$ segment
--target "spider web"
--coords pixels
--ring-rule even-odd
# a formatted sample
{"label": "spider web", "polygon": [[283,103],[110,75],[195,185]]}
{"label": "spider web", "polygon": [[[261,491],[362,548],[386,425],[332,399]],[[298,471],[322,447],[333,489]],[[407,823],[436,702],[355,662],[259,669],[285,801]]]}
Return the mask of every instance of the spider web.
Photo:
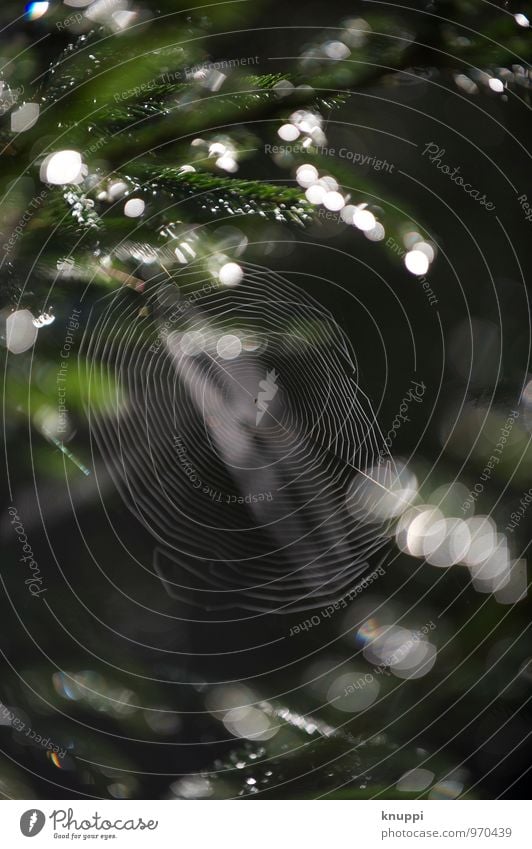
{"label": "spider web", "polygon": [[[355,358],[350,343],[331,313],[291,281],[257,266],[246,264],[244,280],[236,287],[227,288],[199,278],[180,286],[174,281],[154,284],[144,295],[143,307],[124,292],[102,301],[90,316],[80,353],[88,364],[86,409],[92,437],[127,507],[157,540],[153,566],[172,596],[210,611],[238,607],[252,610],[286,612],[322,606],[346,594],[368,566],[368,558],[387,543],[390,511],[379,510],[399,481],[398,471],[386,450],[370,404],[357,382]],[[104,409],[91,402],[94,392],[109,399]]]}

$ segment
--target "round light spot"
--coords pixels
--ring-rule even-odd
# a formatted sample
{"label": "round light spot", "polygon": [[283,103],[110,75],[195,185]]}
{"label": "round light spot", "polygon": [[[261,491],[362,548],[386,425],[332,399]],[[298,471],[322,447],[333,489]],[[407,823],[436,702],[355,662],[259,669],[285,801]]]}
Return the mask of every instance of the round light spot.
{"label": "round light spot", "polygon": [[[428,505],[423,504],[405,511],[397,523],[395,531],[395,539],[398,548],[406,554],[410,554],[414,557],[420,557],[423,550],[419,541],[423,533],[425,524],[428,523],[428,516],[425,520],[421,517],[428,511],[431,513],[434,508],[429,508]],[[438,511],[435,521],[444,518],[438,509]]]}
{"label": "round light spot", "polygon": [[228,262],[221,267],[218,276],[221,284],[230,287],[237,286],[241,281],[243,279],[244,273],[240,265],[234,262]]}
{"label": "round light spot", "polygon": [[138,198],[132,198],[125,203],[124,210],[124,214],[128,217],[134,218],[139,217],[144,213],[145,207],[145,203],[142,199]]}
{"label": "round light spot", "polygon": [[82,171],[83,167],[81,154],[77,151],[73,150],[64,150],[49,155],[43,162],[40,169],[40,176],[42,181],[50,184],[57,185],[76,184],[82,181],[83,177]]}
{"label": "round light spot", "polygon": [[239,684],[237,685],[220,685],[209,691],[206,698],[206,703],[208,710],[216,716],[238,707],[246,706],[257,699],[257,695],[245,685]]}
{"label": "round light spot", "polygon": [[417,511],[409,511],[408,516],[409,521],[406,528],[397,528],[396,537],[399,547],[404,551],[415,557],[422,557],[426,539],[430,539],[430,549],[437,547],[444,538],[445,528],[440,526],[444,516],[438,508],[420,506]]}
{"label": "round light spot", "polygon": [[229,173],[235,173],[238,169],[238,165],[234,157],[229,154],[225,154],[216,160],[216,165],[223,170],[227,171]]}
{"label": "round light spot", "polygon": [[357,518],[363,517],[377,521],[385,521],[399,516],[411,506],[417,495],[417,479],[406,467],[398,463],[393,469],[384,464],[370,468],[365,474],[359,473],[352,482],[347,498],[347,506],[352,515]]}
{"label": "round light spot", "polygon": [[370,230],[364,232],[364,235],[371,241],[377,242],[383,240],[385,236],[385,229],[383,225],[379,222],[377,222],[374,227]]}
{"label": "round light spot", "polygon": [[222,359],[229,360],[237,358],[240,354],[242,350],[242,344],[240,338],[232,334],[226,334],[219,339],[216,346],[217,353]]}
{"label": "round light spot", "polygon": [[511,566],[510,553],[507,540],[503,534],[498,534],[495,548],[490,552],[486,558],[479,563],[470,565],[470,569],[471,575],[477,589],[481,592],[491,592],[495,589],[499,589],[509,582]]}
{"label": "round light spot", "polygon": [[301,132],[311,134],[321,127],[322,120],[321,116],[315,113],[310,112],[304,111],[299,111],[290,116],[292,121],[298,126]]}
{"label": "round light spot", "polygon": [[123,9],[121,10],[119,9],[112,12],[112,19],[118,28],[119,29],[125,29],[136,20],[137,16],[137,12],[130,10]]}
{"label": "round light spot", "polygon": [[17,133],[26,131],[35,125],[38,119],[40,111],[40,107],[38,103],[29,102],[24,104],[23,104],[11,113],[11,131]]}
{"label": "round light spot", "polygon": [[437,658],[437,649],[432,643],[420,640],[405,648],[405,652],[403,657],[391,665],[391,671],[397,677],[403,679],[415,679],[420,678],[427,674],[433,667]]}
{"label": "round light spot", "polygon": [[324,48],[324,52],[327,57],[336,60],[346,59],[350,54],[350,51],[346,44],[340,41],[330,41],[325,44]]}
{"label": "round light spot", "polygon": [[339,188],[338,183],[332,176],[327,175],[320,178],[319,183],[328,191],[332,192],[336,192]]}
{"label": "round light spot", "polygon": [[299,185],[304,188],[307,188],[319,179],[319,174],[316,168],[310,164],[304,164],[297,169],[296,174],[296,179]]}
{"label": "round light spot", "polygon": [[216,156],[220,157],[227,153],[227,146],[221,142],[213,142],[209,147],[209,156]]}
{"label": "round light spot", "polygon": [[38,334],[38,330],[34,323],[34,318],[32,314],[29,310],[23,309],[14,312],[10,314],[6,321],[6,346],[9,351],[14,354],[21,354],[33,346]]}
{"label": "round light spot", "polygon": [[439,486],[431,493],[428,501],[433,505],[438,507],[445,515],[450,516],[457,515],[464,501],[468,498],[469,492],[468,488],[456,480]]}
{"label": "round light spot", "polygon": [[293,142],[299,137],[300,133],[299,129],[293,124],[286,124],[279,127],[278,134],[281,139],[288,142]]}
{"label": "round light spot", "polygon": [[326,193],[323,202],[324,206],[329,210],[334,211],[340,211],[345,204],[345,201],[343,197],[339,192],[335,191],[330,191]]}
{"label": "round light spot", "polygon": [[275,95],[280,99],[289,96],[293,91],[295,87],[291,81],[287,80],[280,80],[272,86],[272,90]]}
{"label": "round light spot", "polygon": [[27,3],[25,11],[28,20],[36,20],[42,17],[48,10],[50,3],[43,0],[40,2],[31,2]]}
{"label": "round light spot", "polygon": [[411,250],[419,243],[423,241],[423,238],[420,233],[414,230],[409,230],[403,234],[403,242],[406,250]]}
{"label": "round light spot", "polygon": [[429,799],[455,799],[462,793],[464,786],[462,782],[448,779],[450,780],[439,781],[432,789],[429,795]]}
{"label": "round light spot", "polygon": [[500,79],[494,78],[490,78],[488,84],[491,90],[497,93],[502,93],[504,90],[504,83]]}
{"label": "round light spot", "polygon": [[187,331],[182,336],[180,342],[181,351],[186,355],[191,356],[199,353],[205,348],[205,338],[201,331]]}
{"label": "round light spot", "polygon": [[55,320],[55,315],[45,312],[33,319],[33,324],[38,328],[52,324]]}
{"label": "round light spot", "polygon": [[496,526],[492,519],[486,516],[480,516],[467,519],[466,521],[471,537],[471,542],[463,562],[467,565],[473,567],[478,566],[492,555],[497,546],[497,533]]}
{"label": "round light spot", "polygon": [[253,352],[257,351],[261,348],[263,344],[258,336],[250,335],[243,338],[242,343],[243,350],[247,352]]}
{"label": "round light spot", "polygon": [[528,406],[532,406],[532,379],[526,385],[523,391],[521,398],[522,403]]}
{"label": "round light spot", "polygon": [[421,251],[427,258],[430,263],[432,263],[435,257],[435,253],[434,248],[429,242],[423,241],[415,243],[414,249],[417,251]]}
{"label": "round light spot", "polygon": [[114,201],[122,197],[128,190],[128,185],[123,181],[116,181],[108,187],[107,193],[109,200]]}
{"label": "round light spot", "polygon": [[191,776],[179,779],[170,785],[170,790],[175,797],[186,799],[194,799],[194,800],[206,798],[212,795],[214,791],[211,782],[207,779],[200,776]]}
{"label": "round light spot", "polygon": [[376,628],[369,632],[371,636],[363,650],[364,656],[368,662],[377,665],[392,666],[404,657],[412,643],[412,633],[409,629],[393,625],[389,625]]}
{"label": "round light spot", "polygon": [[365,208],[358,207],[353,217],[353,225],[358,229],[365,232],[373,230],[376,224],[375,215]]}
{"label": "round light spot", "polygon": [[399,792],[421,792],[430,786],[435,776],[433,772],[429,770],[421,768],[415,768],[404,773],[397,783],[396,788]]}
{"label": "round light spot", "polygon": [[340,215],[341,219],[347,224],[352,225],[353,223],[354,216],[358,208],[350,203],[342,208]]}
{"label": "round light spot", "polygon": [[325,197],[327,193],[327,189],[323,186],[316,184],[312,185],[306,190],[305,195],[307,199],[311,204],[316,205],[323,203]]}
{"label": "round light spot", "polygon": [[267,715],[262,711],[254,707],[239,707],[231,710],[225,716],[223,721],[225,726],[230,733],[236,737],[252,740],[267,740],[273,738],[279,729],[271,723]]}
{"label": "round light spot", "polygon": [[430,263],[428,258],[422,250],[412,249],[414,250],[408,251],[404,259],[405,265],[409,272],[415,275],[422,276],[428,271]]}
{"label": "round light spot", "polygon": [[335,679],[328,690],[327,697],[332,706],[341,711],[349,713],[354,713],[362,711],[369,707],[378,697],[381,685],[372,673],[353,669],[353,672],[342,675]]}
{"label": "round light spot", "polygon": [[440,567],[449,567],[463,560],[469,548],[471,541],[471,534],[465,521],[455,518],[438,520],[432,527],[431,532],[424,538],[423,553],[428,563]]}

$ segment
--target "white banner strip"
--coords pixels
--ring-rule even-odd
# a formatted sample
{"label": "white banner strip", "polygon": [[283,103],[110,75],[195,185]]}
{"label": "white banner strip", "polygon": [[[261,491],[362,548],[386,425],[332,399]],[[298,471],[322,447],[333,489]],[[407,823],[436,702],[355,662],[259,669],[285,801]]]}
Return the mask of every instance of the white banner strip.
{"label": "white banner strip", "polygon": [[[4,801],[0,807],[2,844],[7,848],[32,845],[37,849],[60,845],[67,840],[82,845],[103,845],[165,849],[182,846],[221,849],[286,849],[293,846],[315,849],[337,845],[344,847],[405,847],[416,849],[471,845],[518,849],[530,849],[532,842],[528,801],[430,801],[416,802],[394,801],[252,801],[237,805],[232,801],[93,801],[39,801],[34,807],[26,801]],[[34,837],[35,844],[27,844]]]}

